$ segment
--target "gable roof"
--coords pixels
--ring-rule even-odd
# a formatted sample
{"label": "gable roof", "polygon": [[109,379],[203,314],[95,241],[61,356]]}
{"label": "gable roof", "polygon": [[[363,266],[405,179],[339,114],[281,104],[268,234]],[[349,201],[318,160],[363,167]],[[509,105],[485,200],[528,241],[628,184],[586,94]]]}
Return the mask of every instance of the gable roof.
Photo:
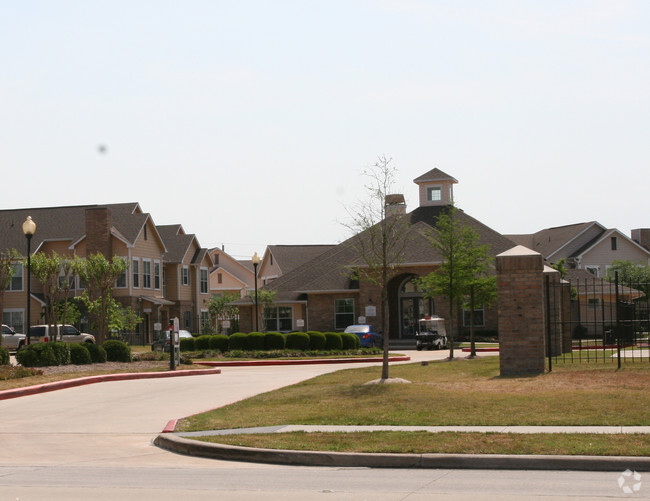
{"label": "gable roof", "polygon": [[36,224],[36,231],[32,239],[32,248],[36,251],[45,241],[68,241],[72,244],[84,240],[86,232],[85,213],[87,209],[100,208],[109,208],[111,212],[112,227],[111,231],[114,236],[123,240],[129,245],[134,245],[139,235],[150,216],[144,213],[137,202],[129,203],[86,205],[75,206],[31,208],[0,210],[0,241],[5,249],[12,248],[21,249],[25,248],[25,237],[22,231],[22,225],[27,216],[31,216]]}
{"label": "gable roof", "polygon": [[283,275],[287,273],[322,254],[336,245],[268,245],[267,252],[271,253],[276,264],[280,269]]}
{"label": "gable roof", "polygon": [[196,241],[198,247],[198,242],[195,235],[191,234],[186,234],[180,224],[174,224],[172,225],[159,225],[157,228],[167,249],[164,258],[165,263],[182,263],[185,257],[190,249],[193,242]]}
{"label": "gable roof", "polygon": [[574,241],[587,231],[593,228],[598,228],[602,231],[606,231],[604,227],[595,221],[591,221],[543,229],[533,234],[519,235],[507,235],[505,236],[517,243],[525,246],[540,253],[547,259],[551,259],[553,255],[570,243]]}

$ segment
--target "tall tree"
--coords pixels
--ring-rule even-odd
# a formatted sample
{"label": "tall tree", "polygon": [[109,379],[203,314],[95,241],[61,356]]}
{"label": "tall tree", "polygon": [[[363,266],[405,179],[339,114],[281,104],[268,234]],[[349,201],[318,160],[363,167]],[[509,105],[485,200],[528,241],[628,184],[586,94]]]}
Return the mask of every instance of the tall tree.
{"label": "tall tree", "polygon": [[400,212],[387,211],[387,197],[393,193],[395,176],[398,170],[392,165],[392,159],[381,155],[373,166],[362,173],[368,181],[366,185],[367,199],[358,203],[354,208],[348,210],[352,222],[345,224],[355,235],[350,241],[359,255],[360,262],[355,271],[360,281],[366,281],[378,287],[381,295],[379,311],[380,327],[383,337],[383,348],[382,379],[389,379],[389,330],[388,285],[394,269],[403,262],[403,254],[407,241],[406,235],[409,227],[405,215]]}
{"label": "tall tree", "polygon": [[446,297],[449,305],[449,333],[450,359],[454,359],[454,329],[455,309],[468,304],[468,296],[476,301],[477,295],[481,302],[486,302],[496,294],[496,282],[490,271],[492,267],[492,259],[489,254],[489,246],[479,244],[479,233],[472,227],[462,224],[458,216],[459,210],[451,205],[448,210],[442,213],[437,220],[435,229],[428,237],[433,248],[438,252],[442,259],[440,266],[420,280],[426,297]]}
{"label": "tall tree", "polygon": [[116,281],[128,268],[127,260],[115,255],[110,261],[101,253],[88,255],[85,259],[77,258],[73,265],[75,272],[85,284],[86,288],[81,296],[97,326],[98,332],[97,340],[99,344],[103,344],[107,337],[111,311],[113,306],[112,291]]}
{"label": "tall tree", "polygon": [[[21,256],[16,249],[8,249],[5,251],[0,253],[0,325],[4,314],[4,294],[15,274],[16,270],[16,264]],[[0,333],[0,346],[2,346],[2,337]]]}

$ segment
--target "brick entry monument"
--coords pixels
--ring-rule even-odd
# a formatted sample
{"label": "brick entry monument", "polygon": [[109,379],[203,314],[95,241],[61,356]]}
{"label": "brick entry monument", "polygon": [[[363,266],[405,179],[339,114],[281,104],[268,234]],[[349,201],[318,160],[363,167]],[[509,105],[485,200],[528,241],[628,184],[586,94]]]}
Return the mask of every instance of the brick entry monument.
{"label": "brick entry monument", "polygon": [[545,372],[545,325],[543,260],[542,255],[523,246],[517,246],[496,256],[500,353],[500,374],[504,376],[541,374]]}

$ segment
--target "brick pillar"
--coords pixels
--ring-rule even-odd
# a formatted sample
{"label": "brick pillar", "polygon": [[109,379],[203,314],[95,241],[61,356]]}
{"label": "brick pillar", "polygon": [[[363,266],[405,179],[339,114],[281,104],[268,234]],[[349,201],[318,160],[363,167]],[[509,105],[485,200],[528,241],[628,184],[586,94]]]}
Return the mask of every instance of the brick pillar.
{"label": "brick pillar", "polygon": [[86,209],[85,213],[86,221],[86,256],[98,253],[103,254],[108,260],[112,259],[112,240],[111,236],[112,218],[110,208],[97,207],[95,208]]}
{"label": "brick pillar", "polygon": [[502,376],[541,374],[545,372],[545,333],[543,260],[540,254],[520,245],[501,254],[496,257],[498,300],[500,353],[500,372]]}

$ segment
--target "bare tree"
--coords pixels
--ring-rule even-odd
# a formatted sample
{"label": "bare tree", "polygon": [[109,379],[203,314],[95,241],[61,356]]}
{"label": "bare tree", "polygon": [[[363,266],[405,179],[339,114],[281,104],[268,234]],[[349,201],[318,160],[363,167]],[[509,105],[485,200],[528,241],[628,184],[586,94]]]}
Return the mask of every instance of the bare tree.
{"label": "bare tree", "polygon": [[369,180],[365,187],[368,195],[367,199],[359,203],[352,209],[348,210],[351,219],[350,223],[345,224],[355,235],[350,241],[357,251],[359,258],[357,271],[360,282],[364,280],[377,286],[381,291],[380,312],[380,327],[383,337],[383,350],[382,379],[388,379],[389,375],[388,355],[389,351],[389,331],[388,284],[392,276],[394,268],[400,265],[403,260],[403,252],[407,242],[406,235],[409,227],[404,213],[397,211],[387,211],[387,198],[391,195],[397,170],[392,164],[392,159],[382,155],[373,166],[362,173]]}

